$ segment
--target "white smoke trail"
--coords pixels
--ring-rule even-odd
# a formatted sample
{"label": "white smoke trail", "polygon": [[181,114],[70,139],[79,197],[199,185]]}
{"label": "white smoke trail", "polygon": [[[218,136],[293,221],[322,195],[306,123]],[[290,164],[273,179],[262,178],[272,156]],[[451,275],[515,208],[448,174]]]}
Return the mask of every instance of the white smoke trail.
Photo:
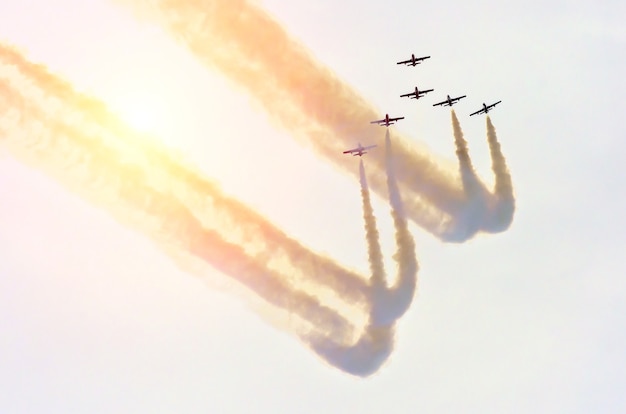
{"label": "white smoke trail", "polygon": [[[47,172],[84,197],[107,208],[118,220],[147,234],[169,252],[175,251],[178,258],[186,253],[191,254],[231,277],[277,308],[284,308],[324,330],[330,327],[336,332],[346,332],[350,337],[352,328],[350,323],[309,294],[295,290],[286,276],[266,268],[258,261],[246,254],[241,247],[228,243],[213,230],[203,228],[197,219],[176,199],[153,188],[146,183],[144,172],[136,166],[120,161],[124,154],[111,151],[106,145],[84,135],[70,127],[56,124],[50,119],[40,118],[35,110],[25,108],[28,112],[21,114],[21,120],[13,124],[7,117],[1,117],[0,133],[4,138],[1,143],[20,158]],[[0,113],[10,112],[13,101],[5,84],[1,84]],[[41,141],[21,146],[23,137],[40,137]],[[91,148],[85,147],[88,140]]]}
{"label": "white smoke trail", "polygon": [[474,170],[467,145],[467,141],[465,139],[458,119],[453,108],[451,114],[454,140],[462,181],[465,194],[477,192],[477,188],[483,187]]}
{"label": "white smoke trail", "polygon": [[[148,16],[162,25],[184,44],[205,64],[217,68],[261,101],[268,113],[307,145],[347,173],[354,173],[349,163],[341,157],[341,149],[346,145],[350,145],[354,136],[374,138],[376,131],[368,122],[379,117],[379,113],[350,87],[312,57],[308,51],[289,36],[282,27],[266,13],[247,0],[228,1],[214,0],[115,0],[134,8],[139,16]],[[467,228],[455,229],[459,222],[456,218],[468,204],[463,188],[454,172],[445,168],[423,149],[394,134],[398,184],[411,202],[406,204],[408,216],[425,229],[445,240],[458,241],[461,234],[466,240],[479,231],[495,231],[493,227],[487,229],[479,227],[467,235]],[[372,153],[370,178],[372,189],[382,196],[386,196],[385,161],[383,155]],[[473,204],[468,207],[474,210],[477,205]]]}
{"label": "white smoke trail", "polygon": [[310,347],[323,359],[332,365],[338,367],[344,371],[353,375],[364,377],[371,375],[378,371],[385,362],[387,361],[393,350],[395,329],[394,325],[386,326],[376,326],[370,325],[361,337],[354,345],[348,346],[341,345],[319,336],[310,336],[307,341]]}
{"label": "white smoke trail", "polygon": [[459,163],[459,171],[465,196],[465,200],[464,207],[452,216],[456,225],[450,227],[451,231],[446,235],[446,240],[461,242],[466,240],[479,231],[484,225],[483,221],[488,214],[489,202],[492,197],[478,177],[473,167],[466,142],[459,121],[453,108],[451,112],[452,126],[457,156]]}
{"label": "white smoke trail", "polygon": [[395,238],[398,249],[394,257],[398,267],[398,274],[394,286],[381,288],[373,287],[372,298],[373,308],[371,320],[375,326],[386,326],[401,317],[409,308],[416,291],[418,266],[414,239],[408,229],[408,224],[405,216],[403,204],[395,177],[394,162],[390,137],[387,129],[385,137],[385,151],[388,191],[395,231]]}
{"label": "white smoke trail", "polygon": [[[372,324],[372,316],[379,311],[380,303],[375,302],[376,296],[372,294],[372,307],[370,315],[370,321],[358,340],[353,344],[348,345],[340,344],[319,335],[310,335],[307,340],[310,347],[325,361],[351,374],[361,376],[368,376],[376,372],[387,360],[393,349],[393,326],[382,327]],[[371,272],[370,285],[373,292],[378,292],[378,294],[386,288],[384,265],[375,216],[371,204],[368,186],[362,159],[359,163],[359,171],[363,209],[363,213],[368,251],[368,258]]]}
{"label": "white smoke trail", "polygon": [[373,210],[371,203],[369,191],[363,163],[361,158],[359,165],[361,192],[363,208],[363,215],[365,227],[368,250],[368,258],[371,272],[370,285],[373,289],[384,289],[386,276],[384,267],[382,251],[379,240],[379,235]]}
{"label": "white smoke trail", "polygon": [[393,350],[395,323],[408,309],[413,299],[417,283],[417,264],[414,241],[409,231],[402,201],[394,175],[390,138],[387,132],[385,140],[388,191],[394,224],[397,249],[394,259],[399,267],[396,283],[390,288],[386,282],[376,223],[369,197],[369,191],[362,161],[359,166],[359,171],[370,266],[372,272],[371,285],[371,307],[369,321],[363,333],[357,342],[349,346],[338,344],[316,335],[310,336],[308,340],[312,348],[326,361],[354,375],[367,376],[377,371],[386,361]]}
{"label": "white smoke trail", "polygon": [[[48,108],[51,113],[44,116],[47,120],[66,119],[68,124],[88,133],[102,138],[107,146],[96,150],[108,159],[113,159],[115,150],[123,152],[125,160],[142,170],[148,182],[180,200],[189,208],[205,227],[220,229],[225,240],[245,248],[246,253],[264,260],[270,269],[288,270],[291,277],[307,284],[314,282],[326,287],[326,295],[339,295],[354,303],[364,302],[367,285],[362,277],[343,268],[330,259],[311,252],[297,241],[290,238],[262,217],[239,202],[225,196],[217,185],[203,178],[201,174],[157,145],[153,140],[148,140],[126,127],[99,102],[74,92],[71,86],[46,72],[43,68],[26,61],[20,54],[6,47],[0,47],[0,59],[12,84],[20,84],[20,92],[34,97],[28,101],[40,102],[39,108]],[[90,144],[83,137],[81,141],[85,146]],[[66,145],[68,152],[77,150]],[[91,158],[95,155],[89,154],[84,157]],[[16,107],[24,107],[24,102]],[[61,158],[68,158],[66,153]]]}
{"label": "white smoke trail", "polygon": [[[341,310],[359,307],[366,310],[367,283],[365,278],[347,271],[329,259],[315,254],[289,239],[279,249],[283,234],[259,216],[246,210],[245,206],[226,197],[208,182],[179,163],[174,168],[172,159],[129,134],[115,139],[105,132],[107,125],[88,121],[80,115],[86,107],[74,106],[82,97],[65,90],[65,94],[48,97],[45,82],[36,93],[31,89],[48,74],[39,67],[40,79],[22,79],[11,64],[0,60],[0,144],[18,158],[45,171],[88,200],[108,210],[120,221],[147,234],[178,260],[191,260],[205,264],[218,269],[252,291],[271,305],[299,316],[321,332],[334,335],[337,342],[349,341],[353,334],[355,321],[343,317],[327,304],[336,304],[322,293],[331,291],[336,300],[348,303]],[[202,214],[230,215],[236,223],[237,214],[266,232],[256,237],[261,244],[267,236],[267,246],[261,255],[250,254],[245,247],[226,240],[222,226],[209,227],[200,220],[192,202],[184,198],[186,192],[196,191],[196,197],[208,199],[207,205],[214,205],[213,210]],[[276,256],[280,258],[283,253],[282,249],[290,250],[288,257],[302,257],[306,260],[281,263],[282,268],[268,266]],[[344,289],[353,285],[359,291],[344,295],[323,284],[327,280]],[[303,284],[291,275],[295,270],[311,278]],[[144,159],[137,158],[139,143],[145,157],[151,160],[148,168]],[[174,191],[174,185],[189,186],[183,191]],[[309,274],[307,266],[317,266]],[[51,90],[59,83],[51,82]],[[115,148],[123,143],[126,149]],[[58,98],[64,95],[65,103]]]}
{"label": "white smoke trail", "polygon": [[501,147],[496,135],[496,132],[489,116],[486,117],[487,131],[487,137],[492,160],[492,167],[495,177],[494,191],[496,198],[491,214],[487,218],[485,227],[497,231],[505,231],[512,223],[516,205],[515,200],[512,179],[505,159],[501,151]]}
{"label": "white smoke trail", "polygon": [[[128,129],[98,102],[75,92],[70,85],[51,75],[41,66],[31,64],[14,50],[0,45],[0,146],[7,149],[15,156],[52,176],[87,200],[107,210],[122,223],[146,234],[182,266],[204,276],[209,266],[225,274],[268,304],[298,317],[299,325],[293,328],[294,333],[321,355],[330,348],[338,351],[326,359],[342,369],[360,375],[371,373],[385,361],[392,348],[393,331],[392,320],[385,326],[372,323],[373,296],[371,292],[372,280],[385,280],[380,247],[370,243],[369,252],[378,255],[371,280],[346,270],[328,258],[316,254],[290,238],[244,205],[222,194],[218,187],[164,150],[154,141],[150,141]],[[414,244],[397,237],[398,249],[396,260],[403,261],[410,249],[415,262]],[[375,221],[368,226],[368,241],[378,243]],[[406,231],[406,221],[394,218],[397,232]],[[393,196],[392,208],[402,211],[400,197]],[[362,193],[370,202],[363,168]],[[390,195],[394,193],[395,180],[389,177]],[[399,263],[399,280],[406,271]],[[364,217],[374,217],[370,206]]]}

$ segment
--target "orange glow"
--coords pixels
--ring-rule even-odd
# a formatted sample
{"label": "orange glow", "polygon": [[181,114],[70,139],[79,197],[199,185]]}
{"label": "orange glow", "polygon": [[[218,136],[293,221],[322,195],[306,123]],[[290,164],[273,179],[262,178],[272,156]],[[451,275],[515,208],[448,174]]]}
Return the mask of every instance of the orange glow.
{"label": "orange glow", "polygon": [[113,104],[112,109],[130,126],[140,132],[149,134],[156,135],[165,128],[166,110],[163,104],[149,94],[130,92],[120,98],[120,101]]}

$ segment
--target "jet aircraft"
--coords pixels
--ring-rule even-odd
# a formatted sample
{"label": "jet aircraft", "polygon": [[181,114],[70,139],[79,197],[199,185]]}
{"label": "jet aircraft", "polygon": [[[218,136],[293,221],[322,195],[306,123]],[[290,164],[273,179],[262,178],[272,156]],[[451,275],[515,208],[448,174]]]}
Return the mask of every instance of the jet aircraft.
{"label": "jet aircraft", "polygon": [[459,97],[453,98],[452,97],[451,99],[449,95],[447,95],[447,99],[441,102],[432,105],[435,106],[441,105],[446,106],[452,106],[456,103],[461,99],[467,96],[465,95]]}
{"label": "jet aircraft", "polygon": [[361,156],[367,153],[366,149],[367,150],[375,147],[378,145],[372,145],[363,147],[360,142],[359,144],[358,142],[358,147],[350,150],[343,151],[343,154],[351,154],[354,156]]}
{"label": "jet aircraft", "polygon": [[410,59],[404,61],[398,62],[396,63],[399,64],[405,64],[408,66],[415,66],[420,63],[424,60],[430,58],[430,56],[428,56],[416,58],[414,54],[412,54]]}
{"label": "jet aircraft", "polygon": [[407,94],[400,95],[400,97],[408,97],[411,99],[418,99],[428,93],[433,91],[433,89],[423,90],[418,90],[418,87],[415,87],[415,91]]}
{"label": "jet aircraft", "polygon": [[486,114],[491,110],[498,104],[502,101],[499,101],[487,106],[484,102],[483,104],[483,108],[469,115],[471,116],[479,114]]}
{"label": "jet aircraft", "polygon": [[399,120],[404,119],[404,117],[402,117],[390,118],[388,114],[386,114],[384,119],[369,122],[372,124],[377,124],[381,126],[384,125],[387,127],[393,124]]}

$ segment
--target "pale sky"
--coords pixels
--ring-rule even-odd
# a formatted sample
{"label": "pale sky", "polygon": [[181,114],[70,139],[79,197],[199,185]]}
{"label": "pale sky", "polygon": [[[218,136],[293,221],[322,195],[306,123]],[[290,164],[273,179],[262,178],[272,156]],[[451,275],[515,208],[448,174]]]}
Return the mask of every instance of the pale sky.
{"label": "pale sky", "polygon": [[[419,266],[417,296],[397,326],[395,351],[376,374],[363,379],[325,363],[292,334],[275,327],[238,295],[214,285],[226,277],[216,271],[206,281],[182,269],[149,238],[117,222],[107,211],[92,205],[34,167],[25,165],[0,148],[0,413],[248,413],[252,412],[361,413],[620,413],[626,411],[626,294],[625,175],[626,136],[617,117],[625,113],[626,5],[619,1],[537,2],[390,1],[386,3],[320,0],[309,2],[257,1],[318,59],[381,111],[405,118],[396,129],[452,166],[456,162],[449,109],[431,106],[446,96],[468,95],[455,108],[477,172],[492,185],[484,117],[467,116],[487,103],[503,100],[490,114],[512,175],[517,207],[510,229],[498,234],[480,234],[463,244],[446,243],[412,223]],[[42,64],[79,90],[103,101],[124,118],[182,153],[227,193],[242,201],[308,247],[366,275],[368,269],[358,182],[292,139],[245,90],[218,71],[202,65],[188,49],[154,23],[138,21],[128,7],[102,0],[0,2],[0,42],[16,46],[30,61]],[[387,266],[392,270],[393,230],[386,200],[372,196]],[[436,90],[417,102],[398,98],[417,86]],[[415,68],[395,65],[412,54],[432,57]]]}

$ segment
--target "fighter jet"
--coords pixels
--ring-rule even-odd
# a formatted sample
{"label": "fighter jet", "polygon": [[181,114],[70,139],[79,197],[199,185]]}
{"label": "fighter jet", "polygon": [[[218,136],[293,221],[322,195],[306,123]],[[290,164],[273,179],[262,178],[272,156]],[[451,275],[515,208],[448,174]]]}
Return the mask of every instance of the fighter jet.
{"label": "fighter jet", "polygon": [[461,99],[467,96],[464,95],[459,97],[454,98],[450,98],[449,94],[448,96],[447,94],[447,99],[441,102],[434,104],[433,106],[443,105],[444,106],[452,106],[456,103]]}
{"label": "fighter jet", "polygon": [[351,154],[354,156],[361,156],[367,153],[366,149],[367,150],[375,147],[378,145],[372,145],[364,147],[359,143],[358,142],[358,147],[350,150],[343,151],[343,154]]}
{"label": "fighter jet", "polygon": [[499,101],[490,105],[485,105],[487,104],[483,103],[483,108],[478,111],[475,112],[470,114],[470,116],[476,115],[479,114],[486,114],[498,104],[502,101]]}
{"label": "fighter jet", "polygon": [[423,90],[418,90],[418,89],[417,85],[414,92],[409,93],[401,95],[399,96],[402,97],[408,97],[411,99],[418,99],[428,93],[433,91],[433,89]]}
{"label": "fighter jet", "polygon": [[430,56],[428,56],[416,58],[414,54],[412,54],[410,59],[404,61],[398,62],[396,63],[399,64],[405,64],[408,66],[415,66],[420,63],[424,60],[430,58]]}
{"label": "fighter jet", "polygon": [[390,118],[388,114],[386,114],[384,119],[369,122],[372,124],[384,125],[387,127],[393,124],[399,120],[404,119],[404,117]]}

